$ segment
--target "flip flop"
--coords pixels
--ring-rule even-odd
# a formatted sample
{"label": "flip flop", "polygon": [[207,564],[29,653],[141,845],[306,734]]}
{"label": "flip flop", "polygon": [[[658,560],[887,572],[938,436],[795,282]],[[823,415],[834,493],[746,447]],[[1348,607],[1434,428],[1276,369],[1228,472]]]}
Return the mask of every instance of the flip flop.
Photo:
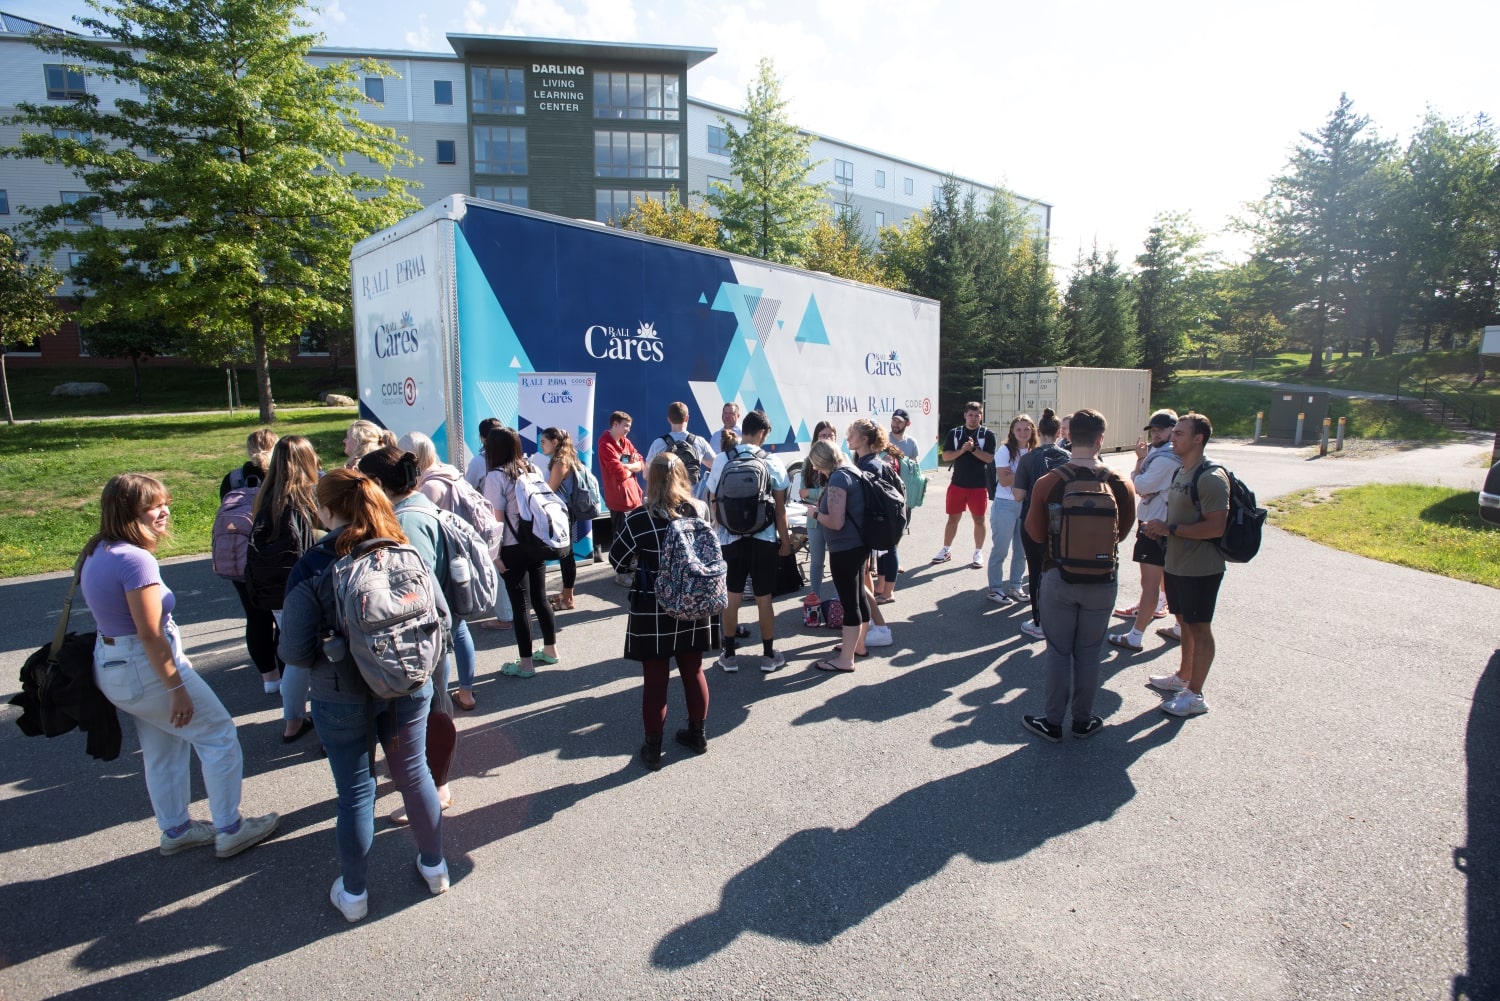
{"label": "flip flop", "polygon": [[491,619],[480,623],[479,628],[487,630],[511,630],[514,624],[510,621],[503,621],[495,619]]}
{"label": "flip flop", "polygon": [[832,661],[824,660],[815,661],[814,667],[821,671],[833,673],[851,673],[856,669],[852,666],[846,667],[841,667]]}
{"label": "flip flop", "polygon": [[[863,657],[870,656],[869,650],[863,651],[859,651],[855,650],[855,657]],[[833,652],[838,653],[842,653],[842,644],[838,644],[833,648]]]}
{"label": "flip flop", "polygon": [[896,600],[893,596],[889,596],[881,595],[876,598],[876,603],[882,605],[892,603]]}

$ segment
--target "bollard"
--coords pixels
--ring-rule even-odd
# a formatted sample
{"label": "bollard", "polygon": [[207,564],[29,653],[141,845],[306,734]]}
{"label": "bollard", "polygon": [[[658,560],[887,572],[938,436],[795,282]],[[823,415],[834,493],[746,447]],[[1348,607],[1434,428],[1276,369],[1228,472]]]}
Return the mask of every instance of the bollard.
{"label": "bollard", "polygon": [[1262,423],[1265,412],[1257,412],[1254,435],[1254,441],[1258,443],[1262,435]]}
{"label": "bollard", "polygon": [[1338,420],[1336,443],[1336,451],[1341,452],[1344,447],[1344,443],[1346,427],[1346,418],[1342,417]]}
{"label": "bollard", "polygon": [[1294,447],[1301,447],[1303,444],[1305,413],[1298,413],[1294,441]]}
{"label": "bollard", "polygon": [[1329,441],[1331,420],[1325,417],[1322,422],[1319,452],[1320,456],[1326,456],[1328,451],[1328,445]]}

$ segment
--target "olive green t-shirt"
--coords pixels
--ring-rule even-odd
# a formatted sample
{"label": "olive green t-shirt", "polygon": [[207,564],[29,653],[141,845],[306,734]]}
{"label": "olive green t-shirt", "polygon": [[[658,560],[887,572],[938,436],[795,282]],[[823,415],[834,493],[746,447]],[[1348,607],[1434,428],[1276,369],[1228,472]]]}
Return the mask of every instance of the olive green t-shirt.
{"label": "olive green t-shirt", "polygon": [[[1202,520],[1202,514],[1229,510],[1229,482],[1224,470],[1216,467],[1204,473],[1198,480],[1199,505],[1194,507],[1192,495],[1192,481],[1200,463],[1190,468],[1183,467],[1176,472],[1170,488],[1166,521],[1179,526],[1193,524]],[[1179,576],[1201,577],[1222,574],[1225,569],[1225,560],[1213,540],[1186,539],[1180,536],[1168,536],[1164,571]]]}

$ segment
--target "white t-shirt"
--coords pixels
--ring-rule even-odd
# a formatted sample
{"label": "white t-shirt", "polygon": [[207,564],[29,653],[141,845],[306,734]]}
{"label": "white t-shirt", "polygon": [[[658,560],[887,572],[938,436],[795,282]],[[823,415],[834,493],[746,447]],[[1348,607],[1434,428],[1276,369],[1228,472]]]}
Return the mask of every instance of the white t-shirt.
{"label": "white t-shirt", "polygon": [[[1002,462],[1002,458],[1009,453],[1007,448],[1002,444],[997,448],[996,459],[997,467],[1004,465],[1012,473],[1012,484],[1020,461],[1031,449],[1025,448],[1019,449],[1016,456],[1008,462]],[[1015,499],[1010,486],[1002,485],[997,482],[994,497],[996,501],[1003,500],[1018,503]]]}
{"label": "white t-shirt", "polygon": [[[706,438],[695,435],[691,435],[692,440],[691,445],[698,456],[701,466],[705,472],[714,461],[715,451]],[[654,438],[644,460],[649,464],[652,459],[666,448],[662,435]],[[690,432],[669,432],[669,437],[676,441],[681,441],[690,437]]]}

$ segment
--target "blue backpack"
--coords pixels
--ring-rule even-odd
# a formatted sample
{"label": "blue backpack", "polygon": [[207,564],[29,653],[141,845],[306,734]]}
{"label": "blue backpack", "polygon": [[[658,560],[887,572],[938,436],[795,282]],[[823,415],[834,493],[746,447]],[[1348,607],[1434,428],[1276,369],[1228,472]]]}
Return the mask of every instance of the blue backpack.
{"label": "blue backpack", "polygon": [[701,620],[718,614],[727,608],[726,565],[715,529],[695,513],[672,520],[666,530],[659,557],[659,563],[655,578],[655,594],[658,608],[672,618],[685,621]]}

